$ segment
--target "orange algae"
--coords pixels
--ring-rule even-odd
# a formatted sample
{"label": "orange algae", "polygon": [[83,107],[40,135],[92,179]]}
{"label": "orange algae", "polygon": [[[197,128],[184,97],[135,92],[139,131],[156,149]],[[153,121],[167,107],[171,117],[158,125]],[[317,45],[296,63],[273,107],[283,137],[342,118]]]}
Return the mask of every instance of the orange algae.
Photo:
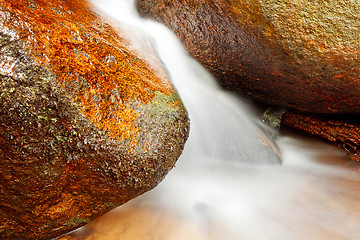
{"label": "orange algae", "polygon": [[118,140],[130,139],[132,144],[136,144],[135,138],[139,133],[134,121],[139,114],[130,106],[135,102],[146,104],[152,100],[157,90],[165,95],[171,95],[173,90],[163,79],[156,77],[152,69],[126,47],[124,42],[113,29],[90,10],[88,5],[85,1],[77,0],[54,0],[50,1],[38,0],[24,0],[10,1],[0,0],[0,6],[7,15],[7,19],[3,19],[3,24],[18,33],[21,39],[25,41],[33,58],[43,65],[49,68],[56,76],[58,82],[66,91],[69,96],[79,105],[79,109],[95,126],[106,131],[109,136]]}

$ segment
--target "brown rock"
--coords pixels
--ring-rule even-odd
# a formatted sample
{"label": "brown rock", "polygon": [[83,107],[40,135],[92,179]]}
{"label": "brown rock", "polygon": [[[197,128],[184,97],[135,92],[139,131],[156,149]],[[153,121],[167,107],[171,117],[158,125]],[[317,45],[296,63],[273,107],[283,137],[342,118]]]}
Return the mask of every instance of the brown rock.
{"label": "brown rock", "polygon": [[189,122],[185,108],[168,79],[155,74],[153,69],[137,54],[131,50],[112,28],[91,11],[84,1],[74,0],[26,0],[10,1],[0,0],[0,120],[0,239],[51,239],[87,223],[98,216],[156,186],[173,166],[181,153],[188,134]]}
{"label": "brown rock", "polygon": [[360,162],[360,120],[353,116],[338,116],[320,115],[308,113],[304,113],[296,111],[288,111],[282,115],[281,121],[281,125],[290,127],[309,134],[314,135],[333,143],[343,148],[348,152],[350,157],[356,161]]}
{"label": "brown rock", "polygon": [[151,17],[165,23],[178,35],[191,55],[200,62],[211,72],[215,75],[223,86],[231,90],[236,91],[272,105],[283,106],[309,112],[326,113],[360,113],[360,70],[359,51],[360,47],[359,34],[359,7],[356,1],[337,0],[325,1],[301,1],[297,0],[273,1],[247,0],[243,1],[231,0],[183,0],[179,1],[157,0],[138,0],[138,9],[143,16]]}

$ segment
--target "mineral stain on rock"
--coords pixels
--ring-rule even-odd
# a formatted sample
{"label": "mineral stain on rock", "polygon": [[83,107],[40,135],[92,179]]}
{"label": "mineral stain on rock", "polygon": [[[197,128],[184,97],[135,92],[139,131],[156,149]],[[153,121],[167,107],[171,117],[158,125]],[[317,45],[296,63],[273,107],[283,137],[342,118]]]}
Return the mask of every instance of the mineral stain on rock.
{"label": "mineral stain on rock", "polygon": [[189,121],[186,111],[178,95],[167,78],[159,77],[147,63],[129,48],[124,40],[107,24],[90,10],[85,1],[61,0],[46,1],[38,0],[0,1],[0,191],[0,218],[0,239],[51,239],[87,223],[100,215],[156,186],[173,166],[181,153],[188,135]]}

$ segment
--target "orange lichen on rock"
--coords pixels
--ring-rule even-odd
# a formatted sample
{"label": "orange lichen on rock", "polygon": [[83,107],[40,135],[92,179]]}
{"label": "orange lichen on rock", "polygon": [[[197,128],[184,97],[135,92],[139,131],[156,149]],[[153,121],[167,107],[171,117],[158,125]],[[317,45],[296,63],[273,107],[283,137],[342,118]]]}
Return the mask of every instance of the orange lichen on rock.
{"label": "orange lichen on rock", "polygon": [[125,47],[124,42],[112,28],[90,11],[85,1],[71,0],[62,1],[28,0],[8,1],[0,0],[0,6],[6,10],[7,18],[3,21],[4,26],[17,32],[26,43],[32,55],[41,65],[46,66],[55,74],[58,82],[66,91],[86,117],[93,122],[95,126],[105,131],[109,136],[118,140],[130,139],[135,145],[138,131],[134,121],[137,117],[137,112],[131,106],[131,102],[139,102],[144,105],[153,99],[156,90],[168,96],[173,90],[171,86],[162,79],[155,77],[151,68],[143,61]]}
{"label": "orange lichen on rock", "polygon": [[155,187],[173,167],[184,147],[189,131],[189,119],[181,100],[165,74],[158,74],[159,69],[151,66],[122,36],[89,9],[85,0],[26,0],[12,1],[0,0],[0,188],[2,192],[0,199],[0,239],[52,239],[80,227],[99,216]]}

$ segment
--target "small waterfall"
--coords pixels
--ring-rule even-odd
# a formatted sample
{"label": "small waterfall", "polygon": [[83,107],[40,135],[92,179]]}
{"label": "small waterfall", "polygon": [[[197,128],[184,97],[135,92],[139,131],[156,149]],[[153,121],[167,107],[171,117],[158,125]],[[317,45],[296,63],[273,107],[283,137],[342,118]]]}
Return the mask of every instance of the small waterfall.
{"label": "small waterfall", "polygon": [[167,28],[157,23],[139,18],[134,7],[134,0],[92,0],[99,12],[116,21],[131,25],[131,29],[138,29],[151,36],[151,41],[172,77],[173,82],[182,98],[191,118],[191,132],[184,151],[176,166],[159,186],[153,190],[129,202],[74,233],[72,235],[81,239],[92,240],[100,239],[109,240],[117,239],[146,240],[154,239],[179,240],[270,240],[274,239],[285,240],[360,239],[360,232],[357,227],[360,222],[360,174],[351,165],[343,152],[333,147],[313,139],[288,134],[276,140],[283,159],[283,164],[271,164],[279,161],[273,152],[277,147],[266,147],[258,142],[258,134],[267,137],[255,122],[252,111],[241,99],[221,90],[212,77],[194,60],[188,56],[178,40]]}
{"label": "small waterfall", "polygon": [[130,35],[135,35],[143,41],[150,42],[156,50],[169,72],[173,83],[178,91],[189,113],[191,124],[190,136],[187,145],[187,151],[192,155],[197,154],[208,159],[222,159],[229,162],[238,163],[256,164],[261,163],[279,163],[279,160],[273,152],[277,148],[275,146],[271,147],[265,145],[259,141],[259,137],[271,145],[272,141],[250,120],[251,112],[239,98],[227,92],[222,91],[212,76],[197,62],[188,56],[180,42],[171,31],[164,26],[149,20],[141,19],[138,15],[134,7],[135,5],[134,1],[112,1],[104,0],[97,4],[101,9],[112,17],[131,29]]}

